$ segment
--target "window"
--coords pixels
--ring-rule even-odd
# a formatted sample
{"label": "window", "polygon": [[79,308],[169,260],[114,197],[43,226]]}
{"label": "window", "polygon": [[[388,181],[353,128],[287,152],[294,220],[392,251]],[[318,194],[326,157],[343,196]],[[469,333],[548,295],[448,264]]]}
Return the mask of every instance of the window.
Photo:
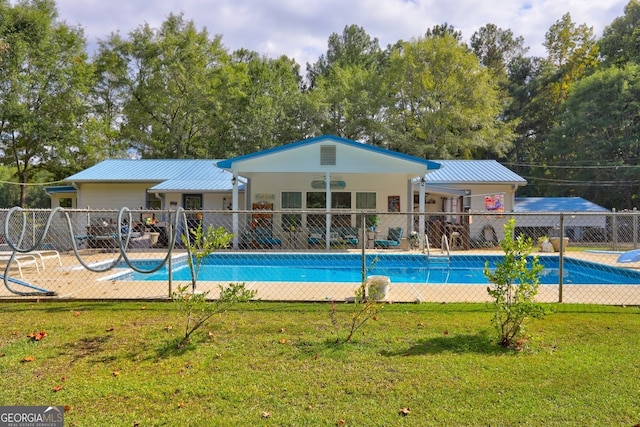
{"label": "window", "polygon": [[351,192],[331,192],[331,207],[337,209],[351,209]]}
{"label": "window", "polygon": [[306,209],[326,209],[326,192],[307,192],[306,197]]}
{"label": "window", "polygon": [[302,192],[282,192],[281,207],[284,209],[302,209]]}
{"label": "window", "polygon": [[[302,192],[282,192],[281,199],[281,203],[282,209],[302,209]],[[302,218],[301,214],[297,213],[288,213],[282,215],[282,221],[281,225],[283,229],[288,230],[292,230],[298,227],[302,224]]]}
{"label": "window", "polygon": [[61,198],[60,197],[59,202],[60,207],[67,208],[72,208],[73,206],[73,199],[71,198]]}
{"label": "window", "polygon": [[184,209],[189,210],[202,210],[202,194],[184,194],[183,197],[183,205]]}
{"label": "window", "polygon": [[147,206],[145,206],[149,209],[161,209],[162,207],[162,200],[154,194],[148,192],[147,197]]}
{"label": "window", "polygon": [[372,192],[356,192],[356,209],[367,209],[376,210],[376,193]]}

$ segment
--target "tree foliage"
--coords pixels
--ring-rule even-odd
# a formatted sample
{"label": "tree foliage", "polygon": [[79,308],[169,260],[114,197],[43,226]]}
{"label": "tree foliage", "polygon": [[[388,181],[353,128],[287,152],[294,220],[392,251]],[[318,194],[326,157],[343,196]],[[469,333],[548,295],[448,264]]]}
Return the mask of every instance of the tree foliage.
{"label": "tree foliage", "polygon": [[601,70],[575,83],[563,107],[558,126],[552,131],[551,140],[554,155],[565,164],[572,166],[565,169],[565,192],[574,194],[579,193],[597,203],[610,203],[619,208],[635,205],[640,189],[637,178],[640,168],[640,65],[630,64],[621,69],[614,67]]}
{"label": "tree foliage", "polygon": [[[382,49],[377,39],[355,24],[328,37],[327,51],[301,73],[299,64],[285,56],[272,59],[242,48],[229,52],[219,35],[212,36],[182,15],[170,14],[158,28],[144,24],[125,36],[114,33],[101,42],[90,60],[83,32],[60,21],[53,0],[0,1],[0,157],[11,179],[24,185],[3,191],[3,204],[41,203],[43,191],[25,184],[59,180],[104,159],[122,157],[169,158],[228,158],[327,133],[426,158],[497,158],[529,181],[521,195],[582,195],[609,207],[632,208],[640,194],[630,182],[636,180],[633,139],[638,123],[623,116],[623,111],[634,111],[633,89],[614,89],[614,79],[633,87],[633,64],[638,64],[640,0],[629,0],[624,15],[613,20],[598,41],[588,25],[574,23],[568,13],[556,21],[545,34],[546,57],[527,57],[523,38],[493,24],[482,26],[465,45],[462,32],[447,23],[428,29],[422,37],[408,41],[399,40]],[[615,182],[632,196],[621,198],[606,189]],[[610,107],[596,119],[588,108],[604,103]],[[572,170],[565,166],[579,162],[588,167]],[[592,79],[604,68],[620,69]]]}
{"label": "tree foliage", "polygon": [[[91,68],[88,63],[82,31],[58,22],[55,4],[49,0],[23,0],[13,7],[0,2],[0,38],[2,42],[0,53],[0,139],[1,160],[4,164],[14,168],[18,182],[25,184],[31,181],[40,169],[47,170],[53,179],[63,178],[73,170],[74,157],[84,142],[83,127],[87,111],[86,95],[91,85]],[[22,185],[19,204],[24,207],[26,199],[26,186]]]}
{"label": "tree foliage", "polygon": [[386,145],[390,148],[420,157],[441,159],[454,158],[468,159],[482,156],[489,152],[495,155],[504,155],[512,142],[512,124],[499,119],[501,108],[499,90],[495,81],[485,67],[480,66],[478,58],[453,36],[445,33],[438,36],[423,38],[401,44],[391,52],[389,70],[386,76],[386,88],[391,95],[385,107],[387,126]]}
{"label": "tree foliage", "polygon": [[605,66],[615,66],[622,67],[631,62],[640,63],[640,0],[630,0],[624,10],[624,15],[615,19],[610,25],[605,28],[602,38],[598,41],[600,55],[603,59]]}

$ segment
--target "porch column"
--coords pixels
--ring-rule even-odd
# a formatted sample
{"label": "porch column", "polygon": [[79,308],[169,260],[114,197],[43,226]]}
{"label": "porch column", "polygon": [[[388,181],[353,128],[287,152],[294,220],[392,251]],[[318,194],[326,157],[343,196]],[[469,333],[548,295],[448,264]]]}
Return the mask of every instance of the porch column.
{"label": "porch column", "polygon": [[233,210],[232,219],[232,231],[234,236],[232,241],[232,245],[233,249],[239,249],[239,220],[237,211],[239,206],[238,201],[239,194],[238,193],[238,178],[236,173],[234,171],[231,183],[232,181],[232,212]]}
{"label": "porch column", "polygon": [[425,210],[425,187],[426,183],[424,177],[420,179],[419,188],[419,213],[420,211],[419,220],[419,230],[418,230],[420,242],[420,247],[424,252],[425,246],[425,239],[424,237],[426,233],[425,226],[425,218],[424,214]]}
{"label": "porch column", "polygon": [[325,184],[326,200],[326,204],[325,208],[327,212],[326,216],[325,233],[325,246],[328,251],[330,248],[330,239],[331,217],[331,192],[330,183],[331,175],[328,170],[325,174]]}

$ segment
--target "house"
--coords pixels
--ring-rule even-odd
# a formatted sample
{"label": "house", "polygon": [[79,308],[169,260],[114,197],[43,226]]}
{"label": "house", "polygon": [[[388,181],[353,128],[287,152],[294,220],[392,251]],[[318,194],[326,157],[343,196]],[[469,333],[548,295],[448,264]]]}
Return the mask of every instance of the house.
{"label": "house", "polygon": [[[457,222],[467,217],[454,215],[466,211],[511,211],[518,186],[526,185],[526,181],[494,160],[427,160],[331,135],[325,135],[226,160],[107,160],[65,179],[65,187],[48,187],[53,206],[78,208],[117,209],[121,207],[170,210],[174,208],[241,211],[245,210],[282,211],[275,216],[255,214],[255,220],[282,231],[290,226],[307,227],[311,224],[325,227],[328,238],[330,226],[356,226],[353,211],[414,212],[429,220],[429,213],[443,212],[452,213],[442,220]],[[233,214],[233,232],[237,237],[242,233],[243,219],[239,214]],[[417,230],[424,226],[425,221],[418,221]]]}
{"label": "house", "polygon": [[[564,220],[565,236],[572,240],[582,240],[586,238],[592,239],[596,236],[604,236],[607,228],[607,214],[611,212],[603,207],[580,197],[528,197],[515,199],[514,212],[523,213],[540,213],[533,216],[517,216],[516,227],[532,238],[551,235],[558,232],[560,213],[564,213]],[[582,215],[571,215],[573,211]],[[602,240],[604,237],[596,237],[596,240]],[[595,215],[591,213],[604,213],[601,215]]]}
{"label": "house", "polygon": [[[125,206],[134,209],[140,207],[147,209],[168,209],[179,206],[189,209],[230,209],[231,205],[232,174],[215,167],[216,160],[182,159],[177,160],[153,159],[114,159],[101,162],[87,169],[68,177],[63,181],[69,185],[47,188],[46,190],[52,199],[52,206],[72,208],[118,209]],[[243,191],[244,183],[240,180],[238,188]]]}

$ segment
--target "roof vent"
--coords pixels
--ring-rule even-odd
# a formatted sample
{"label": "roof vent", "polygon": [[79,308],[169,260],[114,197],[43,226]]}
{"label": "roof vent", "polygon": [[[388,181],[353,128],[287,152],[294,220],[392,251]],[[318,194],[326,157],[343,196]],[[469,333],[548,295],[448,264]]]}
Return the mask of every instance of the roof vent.
{"label": "roof vent", "polygon": [[325,166],[336,166],[336,145],[321,145],[320,150],[320,165]]}

